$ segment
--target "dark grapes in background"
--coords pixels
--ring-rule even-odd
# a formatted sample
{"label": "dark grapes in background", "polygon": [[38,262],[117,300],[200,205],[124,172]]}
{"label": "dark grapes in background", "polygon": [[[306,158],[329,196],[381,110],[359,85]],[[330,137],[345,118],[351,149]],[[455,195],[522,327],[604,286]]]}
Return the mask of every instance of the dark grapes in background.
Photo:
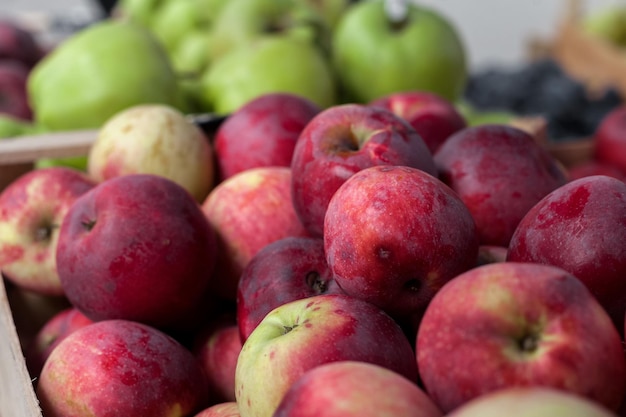
{"label": "dark grapes in background", "polygon": [[520,116],[542,115],[547,121],[548,136],[550,140],[559,141],[587,137],[593,134],[603,117],[610,111],[622,103],[621,97],[616,89],[608,89],[598,97],[589,97],[583,84],[569,77],[553,59],[541,59],[516,68],[509,68],[492,66],[470,75],[464,94],[465,100],[478,111],[507,111]]}

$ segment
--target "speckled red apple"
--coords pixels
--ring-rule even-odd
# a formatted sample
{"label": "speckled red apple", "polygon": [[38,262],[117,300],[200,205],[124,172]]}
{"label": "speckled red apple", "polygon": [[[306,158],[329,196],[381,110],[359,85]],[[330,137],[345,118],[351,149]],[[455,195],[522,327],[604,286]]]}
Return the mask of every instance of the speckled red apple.
{"label": "speckled red apple", "polygon": [[56,256],[60,280],[69,301],[92,320],[115,319],[134,320],[161,328],[174,328],[202,300],[213,275],[217,250],[215,233],[202,212],[200,206],[183,187],[164,177],[148,174],[130,174],[104,181],[76,200],[69,210],[61,226]]}
{"label": "speckled red apple", "polygon": [[244,170],[264,166],[290,166],[296,142],[301,132],[306,125],[315,115],[321,111],[320,107],[305,97],[287,93],[276,92],[262,95],[243,105],[233,113],[221,124],[216,133],[214,142],[218,171],[218,179],[222,181]]}
{"label": "speckled red apple", "polygon": [[55,256],[59,237],[59,229],[66,214],[76,199],[94,187],[97,183],[83,172],[69,168],[59,167],[52,167],[30,171],[10,183],[0,194],[0,270],[5,278],[23,288],[43,294],[54,295],[63,295],[64,291],[59,278]]}
{"label": "speckled red apple", "polygon": [[626,364],[621,339],[608,315],[581,281],[567,271],[553,266],[530,263],[500,262],[471,269],[450,281],[436,294],[427,309],[418,330],[416,352],[421,379],[429,395],[442,410],[447,413],[480,396],[497,390],[512,387],[544,386],[562,390],[587,398],[615,411],[622,401],[626,384]]}
{"label": "speckled red apple", "polygon": [[196,359],[187,349],[170,337],[152,327],[135,322],[123,320],[105,320],[79,329],[64,339],[50,355],[43,368],[36,391],[45,416],[50,417],[72,416],[81,417],[136,416],[167,417],[184,417],[201,410],[206,404],[206,379]]}
{"label": "speckled red apple", "polygon": [[423,309],[438,290],[449,280],[476,265],[479,247],[475,224],[468,210],[455,192],[438,179],[416,168],[395,166],[379,166],[363,169],[344,182],[330,200],[324,223],[324,246],[328,264],[335,280],[346,294],[371,302],[397,318],[415,313]]}
{"label": "speckled red apple", "polygon": [[531,262],[557,266],[571,273],[584,283],[607,311],[620,331],[624,328],[624,316],[626,312],[626,224],[626,183],[612,177],[604,176],[591,176],[575,180],[553,191],[533,207],[520,222],[511,240],[506,260],[518,262]]}
{"label": "speckled red apple", "polygon": [[327,108],[314,117],[303,130],[296,144],[291,165],[293,173],[292,186],[293,204],[297,214],[311,235],[321,237],[323,233],[324,217],[329,201],[339,186],[355,173],[365,168],[378,165],[403,165],[420,169],[432,175],[436,175],[436,170],[431,153],[422,139],[408,122],[386,109],[355,104],[345,104]]}
{"label": "speckled red apple", "polygon": [[216,269],[215,279],[212,284],[214,292],[225,299],[236,300],[238,283],[245,267],[255,254],[266,245],[282,238],[293,236],[307,236],[308,234],[295,212],[291,200],[291,186],[292,173],[289,167],[272,166],[255,168],[241,172],[222,182],[212,191],[202,205],[202,210],[217,234],[219,251]]}
{"label": "speckled red apple", "polygon": [[434,155],[441,179],[457,192],[474,217],[477,227],[481,245],[508,246],[511,237],[518,223],[531,207],[546,195],[567,181],[564,169],[531,135],[519,129],[506,125],[482,125],[463,129],[449,137]]}

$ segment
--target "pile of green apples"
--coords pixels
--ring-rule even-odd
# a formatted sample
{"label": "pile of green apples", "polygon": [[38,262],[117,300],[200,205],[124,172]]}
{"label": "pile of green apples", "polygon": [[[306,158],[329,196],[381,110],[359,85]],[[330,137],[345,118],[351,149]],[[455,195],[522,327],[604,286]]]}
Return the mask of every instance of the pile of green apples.
{"label": "pile of green apples", "polygon": [[325,108],[343,102],[367,102],[394,91],[425,90],[434,92],[449,100],[456,100],[464,88],[467,72],[466,50],[455,27],[440,13],[415,3],[404,2],[402,13],[395,18],[385,9],[392,3],[383,0],[367,1],[331,0],[126,0],[120,2],[111,17],[83,29],[64,41],[38,65],[29,81],[29,92],[36,121],[45,130],[57,131],[99,127],[115,113],[136,104],[155,103],[170,105],[186,113],[207,113],[229,114],[251,99],[265,93],[284,92],[298,94]]}

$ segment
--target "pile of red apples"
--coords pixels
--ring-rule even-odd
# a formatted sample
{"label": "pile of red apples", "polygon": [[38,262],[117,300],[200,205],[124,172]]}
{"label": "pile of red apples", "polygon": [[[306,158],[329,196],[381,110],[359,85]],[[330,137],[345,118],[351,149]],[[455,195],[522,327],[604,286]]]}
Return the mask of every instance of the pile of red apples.
{"label": "pile of red apples", "polygon": [[164,105],[142,105],[123,111],[103,125],[89,155],[86,173],[65,167],[41,168],[19,177],[0,193],[0,271],[8,284],[33,293],[67,299],[68,306],[52,316],[23,350],[44,416],[259,417],[411,416],[420,417],[550,416],[597,417],[625,415],[626,363],[623,344],[626,308],[626,113],[622,107],[607,117],[594,138],[597,151],[583,167],[564,167],[527,131],[508,125],[469,126],[452,104],[429,92],[399,92],[367,104],[344,104],[322,109],[299,96],[275,93],[255,98],[228,117],[211,137],[177,111]]}

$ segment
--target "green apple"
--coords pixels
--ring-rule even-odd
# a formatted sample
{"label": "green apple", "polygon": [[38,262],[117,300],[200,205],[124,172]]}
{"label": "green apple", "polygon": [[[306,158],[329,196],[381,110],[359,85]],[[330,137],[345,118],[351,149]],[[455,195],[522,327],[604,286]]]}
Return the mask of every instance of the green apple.
{"label": "green apple", "polygon": [[51,131],[90,128],[98,128],[115,113],[134,105],[144,103],[159,103],[183,107],[181,93],[170,60],[161,45],[147,29],[127,21],[105,20],[88,27],[68,38],[35,66],[30,74],[27,87],[36,122]]}
{"label": "green apple", "polygon": [[394,23],[386,13],[384,0],[370,0],[354,4],[344,13],[333,34],[332,45],[333,64],[347,100],[361,102],[368,102],[385,95],[398,91],[421,90],[433,92],[451,101],[456,101],[460,96],[466,84],[468,67],[465,47],[459,34],[451,22],[439,12],[413,3],[407,3],[407,15],[400,21]]}
{"label": "green apple", "polygon": [[321,15],[306,2],[295,0],[230,0],[228,4],[223,8],[212,30],[213,42],[212,56],[215,59],[241,46],[246,45],[255,40],[267,35],[275,35],[279,34],[303,39],[327,49],[329,48],[330,34],[329,29]]}
{"label": "green apple", "polygon": [[32,122],[18,119],[7,114],[0,114],[0,139],[5,138],[10,138],[27,134],[34,133],[36,130],[36,126]]}
{"label": "green apple", "polygon": [[114,9],[114,14],[118,17],[129,20],[147,27],[151,27],[153,19],[158,10],[167,2],[172,1],[173,0],[119,0]]}
{"label": "green apple", "polygon": [[172,55],[183,39],[192,31],[198,31],[209,32],[216,19],[224,5],[227,4],[227,0],[179,0],[166,2],[156,13],[152,22],[151,28],[156,37],[161,41],[168,52]]}
{"label": "green apple", "polygon": [[284,92],[296,94],[307,98],[323,108],[333,105],[336,101],[335,81],[329,62],[319,49],[309,42],[292,37],[276,35],[264,38],[230,52],[210,65],[203,77],[201,96],[205,107],[210,108],[220,114],[226,114],[234,111],[247,102],[263,94],[274,92]]}
{"label": "green apple", "polygon": [[353,1],[354,0],[297,0],[309,4],[312,8],[316,9],[325,20],[331,30],[333,30],[341,17]]}
{"label": "green apple", "polygon": [[212,38],[209,31],[202,29],[193,29],[184,35],[180,40],[171,54],[171,59],[175,70],[180,74],[187,75],[187,74],[194,75],[201,74],[209,66],[212,44]]}

